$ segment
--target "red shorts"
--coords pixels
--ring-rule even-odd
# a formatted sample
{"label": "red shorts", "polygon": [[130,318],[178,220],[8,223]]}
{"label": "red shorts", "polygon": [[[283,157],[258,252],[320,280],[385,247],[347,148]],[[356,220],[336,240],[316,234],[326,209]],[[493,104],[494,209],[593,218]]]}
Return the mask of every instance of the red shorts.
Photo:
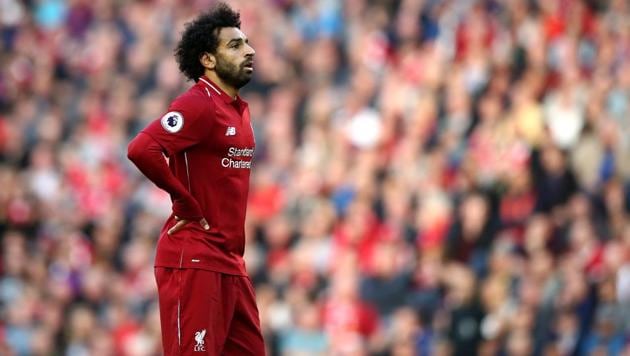
{"label": "red shorts", "polygon": [[158,289],[159,305],[164,355],[168,356],[233,355],[266,355],[252,283],[248,277],[231,275],[199,269],[184,269],[156,267],[155,272]]}

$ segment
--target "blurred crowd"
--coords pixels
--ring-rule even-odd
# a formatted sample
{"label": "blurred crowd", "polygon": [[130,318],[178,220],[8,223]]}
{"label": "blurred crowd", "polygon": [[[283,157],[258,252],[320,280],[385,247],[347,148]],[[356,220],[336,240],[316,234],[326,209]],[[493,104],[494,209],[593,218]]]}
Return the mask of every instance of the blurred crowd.
{"label": "blurred crowd", "polygon": [[[246,262],[255,286],[269,355],[630,355],[630,3],[625,0],[237,0],[228,3],[241,11],[242,27],[256,51],[255,78],[240,94],[250,104],[257,144],[248,209]],[[172,52],[185,22],[214,3],[208,0],[0,0],[0,355],[161,355],[160,334],[152,263],[157,235],[170,209],[169,198],[138,173],[126,159],[126,143],[147,124],[162,115],[171,100],[191,85],[178,71]]]}

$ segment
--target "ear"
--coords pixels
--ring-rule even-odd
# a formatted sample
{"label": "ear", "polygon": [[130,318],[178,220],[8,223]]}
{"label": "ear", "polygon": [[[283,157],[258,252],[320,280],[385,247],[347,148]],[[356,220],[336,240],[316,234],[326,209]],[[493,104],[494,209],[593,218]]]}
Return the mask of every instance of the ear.
{"label": "ear", "polygon": [[216,64],[216,60],[215,56],[207,52],[205,52],[201,55],[200,59],[200,63],[204,66],[202,67],[212,70],[215,68]]}

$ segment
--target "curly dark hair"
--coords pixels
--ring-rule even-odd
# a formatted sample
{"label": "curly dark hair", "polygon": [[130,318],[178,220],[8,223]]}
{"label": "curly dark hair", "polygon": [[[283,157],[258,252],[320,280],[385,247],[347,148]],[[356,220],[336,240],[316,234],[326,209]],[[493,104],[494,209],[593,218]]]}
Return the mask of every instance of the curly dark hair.
{"label": "curly dark hair", "polygon": [[175,50],[175,55],[180,71],[189,79],[196,81],[204,74],[204,67],[200,62],[200,58],[204,52],[215,53],[218,46],[218,35],[219,29],[227,27],[235,27],[240,28],[240,14],[232,9],[227,4],[220,2],[213,7],[210,11],[200,15],[191,22],[186,23],[184,31],[180,40]]}

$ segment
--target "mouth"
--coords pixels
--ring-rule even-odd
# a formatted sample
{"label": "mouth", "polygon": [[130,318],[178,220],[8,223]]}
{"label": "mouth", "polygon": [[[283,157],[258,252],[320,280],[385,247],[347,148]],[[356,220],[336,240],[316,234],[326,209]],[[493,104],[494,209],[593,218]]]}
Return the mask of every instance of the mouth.
{"label": "mouth", "polygon": [[250,72],[252,72],[254,68],[254,64],[253,61],[248,61],[244,63],[243,66],[244,69]]}

